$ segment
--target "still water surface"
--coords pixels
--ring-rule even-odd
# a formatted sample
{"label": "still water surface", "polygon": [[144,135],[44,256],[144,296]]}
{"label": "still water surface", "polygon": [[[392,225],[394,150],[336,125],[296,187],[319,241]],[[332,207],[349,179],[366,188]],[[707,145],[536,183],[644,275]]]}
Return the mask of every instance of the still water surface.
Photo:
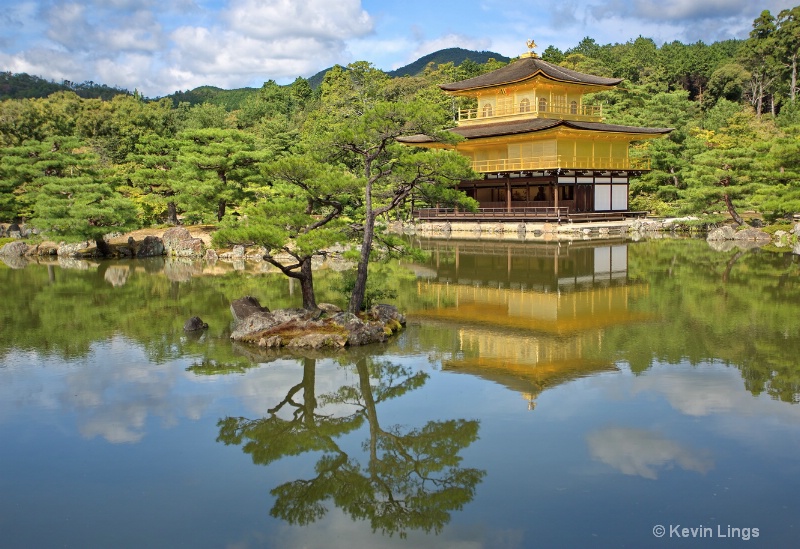
{"label": "still water surface", "polygon": [[[272,547],[794,547],[800,540],[800,260],[791,254],[711,250],[703,240],[626,241],[590,243],[421,242],[427,261],[376,268],[372,280],[396,293],[393,302],[408,313],[408,328],[391,343],[339,353],[270,354],[230,344],[230,300],[249,294],[272,308],[299,304],[299,296],[281,275],[161,261],[82,264],[74,262],[0,270],[0,547],[220,547],[243,548]],[[337,273],[319,272],[319,300],[342,302]],[[211,327],[194,338],[182,332],[183,321],[197,314]]]}

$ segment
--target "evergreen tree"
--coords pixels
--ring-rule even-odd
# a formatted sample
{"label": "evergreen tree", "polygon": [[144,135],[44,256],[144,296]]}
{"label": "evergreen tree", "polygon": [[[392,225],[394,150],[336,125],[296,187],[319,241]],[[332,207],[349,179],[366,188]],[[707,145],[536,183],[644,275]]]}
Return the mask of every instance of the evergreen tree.
{"label": "evergreen tree", "polygon": [[[713,213],[721,206],[738,225],[746,224],[739,211],[744,206],[752,206],[755,194],[764,183],[761,177],[764,165],[758,160],[769,148],[769,128],[757,121],[753,111],[741,109],[735,112],[717,129],[696,129],[692,138],[705,149],[694,156],[687,170],[688,187],[680,193],[689,212]],[[717,109],[725,106],[718,104]]]}
{"label": "evergreen tree", "polygon": [[266,248],[264,259],[281,270],[285,275],[300,281],[304,309],[317,309],[313,278],[312,260],[316,257],[325,257],[329,248],[336,244],[344,244],[351,239],[349,223],[343,217],[344,210],[360,187],[360,182],[349,174],[316,161],[308,156],[293,155],[274,162],[264,167],[264,175],[269,184],[253,189],[254,198],[243,210],[243,216],[237,220],[227,220],[214,236],[214,241],[221,245],[258,245]]}
{"label": "evergreen tree", "polygon": [[180,144],[178,159],[180,172],[174,183],[174,188],[178,193],[177,202],[183,206],[189,219],[195,221],[201,220],[214,209],[214,215],[218,221],[224,217],[229,204],[238,204],[246,197],[249,184],[258,178],[259,164],[265,159],[266,153],[259,150],[254,137],[240,130],[209,128],[181,132],[178,137]]}
{"label": "evergreen tree", "polygon": [[415,189],[422,188],[426,194],[438,196],[442,202],[471,202],[453,189],[460,180],[469,178],[472,174],[468,159],[451,151],[421,150],[397,144],[397,138],[420,133],[434,136],[444,142],[453,141],[456,136],[441,132],[441,113],[431,105],[418,101],[395,103],[385,101],[382,96],[385,74],[363,63],[349,66],[349,72],[339,71],[334,82],[326,76],[322,93],[323,107],[309,129],[313,153],[341,162],[362,184],[359,195],[359,227],[361,234],[361,246],[355,283],[349,306],[350,312],[359,313],[364,301],[370,256],[376,236],[376,223],[381,216],[400,207]]}
{"label": "evergreen tree", "polygon": [[100,252],[106,255],[107,247],[102,236],[112,231],[124,231],[135,227],[136,211],[133,204],[113,189],[99,174],[97,158],[93,153],[87,151],[85,144],[75,138],[51,138],[40,143],[37,147],[37,153],[31,160],[35,175],[31,182],[31,196],[33,215],[32,224],[50,235],[69,239],[82,238],[94,240]]}
{"label": "evergreen tree", "polygon": [[786,9],[780,12],[776,21],[775,39],[778,50],[777,57],[789,74],[788,95],[791,103],[795,102],[800,86],[798,79],[798,63],[800,59],[800,5],[790,9]]}
{"label": "evergreen tree", "polygon": [[777,52],[776,31],[776,19],[765,9],[754,22],[752,31],[741,54],[744,66],[751,72],[751,78],[747,92],[747,97],[759,116],[765,111],[765,101],[769,101],[768,108],[775,114],[775,105],[774,90],[778,80],[780,69],[780,64],[776,57]]}
{"label": "evergreen tree", "polygon": [[152,134],[141,137],[135,147],[134,153],[130,155],[130,174],[128,191],[143,210],[145,220],[151,222],[166,222],[172,225],[178,224],[177,195],[182,187],[180,179],[181,173],[178,167],[178,155],[179,143],[178,139]]}

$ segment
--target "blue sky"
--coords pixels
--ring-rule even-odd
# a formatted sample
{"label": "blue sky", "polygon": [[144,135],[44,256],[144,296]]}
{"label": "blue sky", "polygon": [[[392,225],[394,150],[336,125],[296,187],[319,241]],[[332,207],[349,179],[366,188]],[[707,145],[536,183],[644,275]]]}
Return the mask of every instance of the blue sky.
{"label": "blue sky", "polygon": [[54,80],[89,81],[138,90],[149,98],[208,84],[227,89],[248,86],[258,87],[269,78],[286,84],[298,76],[307,77],[334,64],[365,60],[384,70],[393,70],[431,52],[448,47],[495,51],[511,58],[525,51],[525,41],[532,37],[542,50],[551,44],[565,51],[588,35],[601,44],[625,42],[641,35],[660,43],[678,40],[687,43],[746,37],[755,18],[766,8],[774,14],[797,4],[798,0],[539,0],[461,0],[457,2],[430,0],[71,0],[1,0],[7,6],[0,10],[0,70],[33,74]]}

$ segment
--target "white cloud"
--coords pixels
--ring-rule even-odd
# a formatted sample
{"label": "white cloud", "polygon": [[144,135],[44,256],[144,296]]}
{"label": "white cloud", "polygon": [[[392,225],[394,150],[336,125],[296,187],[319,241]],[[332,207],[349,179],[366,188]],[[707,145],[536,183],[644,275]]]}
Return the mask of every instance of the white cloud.
{"label": "white cloud", "polygon": [[90,67],[88,67],[75,57],[63,51],[38,47],[13,55],[0,55],[0,63],[8,70],[15,73],[25,73],[42,76],[56,81],[67,80],[81,81],[87,79],[91,73]]}
{"label": "white cloud", "polygon": [[659,470],[672,468],[676,465],[685,470],[704,474],[713,468],[714,464],[707,452],[696,451],[648,430],[620,427],[611,427],[589,433],[586,438],[590,453],[593,458],[609,465],[627,475],[639,476],[650,479],[657,479]]}
{"label": "white cloud", "polygon": [[98,44],[104,51],[113,52],[121,51],[126,52],[135,52],[139,51],[155,53],[164,48],[165,40],[161,26],[156,20],[151,12],[137,11],[126,18],[126,26],[119,28],[109,28],[99,31],[96,37]]}
{"label": "white cloud", "polygon": [[258,85],[269,79],[289,81],[300,75],[310,75],[335,63],[346,56],[347,39],[367,36],[373,29],[370,17],[360,6],[360,2],[351,0],[335,4],[317,0],[301,3],[278,0],[264,3],[251,0],[241,0],[232,4],[229,10],[221,14],[218,26],[184,26],[177,29],[170,35],[174,48],[165,60],[163,94],[168,90],[184,89],[210,83],[222,87],[240,87],[244,85]]}
{"label": "white cloud", "polygon": [[235,32],[240,32],[249,37],[262,39],[271,42],[287,38],[309,37],[318,42],[340,41],[368,34],[373,31],[373,23],[368,13],[362,9],[360,0],[339,0],[335,3],[327,0],[306,0],[302,2],[291,0],[235,0],[223,17],[229,24],[229,28]]}
{"label": "white cloud", "polygon": [[75,3],[57,5],[49,9],[43,10],[44,18],[48,25],[47,36],[58,45],[68,50],[77,49],[83,49],[93,42],[94,32],[85,17],[85,7]]}

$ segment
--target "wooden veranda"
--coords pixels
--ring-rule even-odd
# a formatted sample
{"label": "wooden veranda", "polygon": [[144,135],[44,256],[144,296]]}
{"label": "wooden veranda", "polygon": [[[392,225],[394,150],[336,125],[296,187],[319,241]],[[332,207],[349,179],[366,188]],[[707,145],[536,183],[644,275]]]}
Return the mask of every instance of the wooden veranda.
{"label": "wooden veranda", "polygon": [[568,207],[543,207],[495,208],[479,208],[474,212],[448,208],[422,208],[414,211],[414,216],[417,220],[434,222],[439,221],[492,222],[557,222],[620,221],[633,217],[644,217],[647,212],[639,211],[583,212],[570,212]]}

